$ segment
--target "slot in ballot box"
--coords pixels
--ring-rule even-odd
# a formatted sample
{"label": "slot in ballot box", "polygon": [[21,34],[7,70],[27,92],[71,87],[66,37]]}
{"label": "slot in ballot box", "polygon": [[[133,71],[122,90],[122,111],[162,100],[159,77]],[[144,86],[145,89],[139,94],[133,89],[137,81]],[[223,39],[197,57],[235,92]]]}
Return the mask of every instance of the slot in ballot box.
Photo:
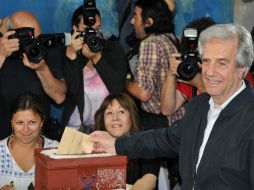
{"label": "slot in ballot box", "polygon": [[101,153],[96,154],[74,155],[59,155],[55,154],[56,149],[45,149],[41,150],[37,149],[39,150],[35,150],[35,157],[36,161],[35,170],[35,189],[38,190],[118,190],[126,188],[126,171],[127,157],[123,156],[113,155]]}

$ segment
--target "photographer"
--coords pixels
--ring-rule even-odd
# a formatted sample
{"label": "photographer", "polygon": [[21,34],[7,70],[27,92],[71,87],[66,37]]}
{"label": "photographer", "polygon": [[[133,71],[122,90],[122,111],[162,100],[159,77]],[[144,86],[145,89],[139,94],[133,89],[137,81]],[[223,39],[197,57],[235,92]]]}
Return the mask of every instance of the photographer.
{"label": "photographer", "polygon": [[[12,130],[8,115],[8,111],[13,98],[19,94],[25,92],[31,92],[35,93],[40,97],[41,97],[44,103],[47,107],[47,115],[49,115],[49,104],[50,98],[57,103],[60,103],[64,101],[66,90],[66,85],[63,78],[62,67],[62,52],[55,50],[46,51],[45,53],[46,57],[42,57],[37,63],[28,60],[29,55],[21,51],[21,43],[22,39],[17,36],[13,37],[18,33],[16,31],[24,27],[28,27],[34,30],[34,38],[38,37],[41,33],[41,28],[36,18],[32,13],[24,11],[14,12],[11,16],[6,17],[4,23],[1,22],[1,32],[3,35],[0,39],[0,112],[0,128],[1,126],[0,140],[10,135]],[[12,56],[15,54],[19,56]]]}
{"label": "photographer", "polygon": [[[73,31],[71,44],[66,48],[66,54],[65,75],[68,87],[67,92],[67,96],[65,101],[62,119],[62,125],[67,126],[84,131],[89,132],[94,122],[94,116],[95,112],[99,107],[101,103],[108,94],[114,92],[120,92],[125,90],[125,82],[127,74],[127,68],[128,60],[119,42],[115,41],[105,40],[102,37],[101,32],[102,28],[101,23],[101,17],[99,12],[95,5],[95,1],[92,0],[75,10],[72,17],[72,25]],[[89,39],[94,38],[95,43],[89,43]],[[89,19],[87,21],[87,15]]]}
{"label": "photographer", "polygon": [[159,101],[162,86],[169,68],[169,59],[172,53],[176,52],[177,50],[173,42],[176,38],[174,34],[174,27],[172,14],[163,0],[157,1],[138,0],[135,4],[134,13],[131,23],[134,28],[136,38],[141,40],[137,62],[135,68],[133,80],[129,80],[127,83],[127,91],[139,101],[141,105],[140,107],[141,120],[144,130],[151,130],[149,129],[168,127],[171,120],[175,120],[177,118],[170,118],[170,121],[166,116],[162,115],[160,110]]}
{"label": "photographer", "polygon": [[[170,59],[170,64],[168,73],[162,88],[160,100],[160,106],[161,112],[165,115],[170,115],[176,112],[185,102],[190,100],[192,97],[204,92],[205,92],[204,84],[203,83],[200,72],[195,73],[195,76],[191,76],[192,79],[188,81],[183,81],[183,79],[178,80],[179,75],[177,69],[179,72],[178,65],[182,62],[180,53],[174,53]],[[202,31],[210,26],[216,24],[211,18],[207,17],[202,17],[197,19],[196,19],[189,23],[185,28],[192,28],[197,29],[196,43],[197,42],[199,35]],[[189,44],[190,42],[185,38],[183,33],[181,43],[182,41],[181,47],[182,52],[188,52]],[[199,68],[201,63],[202,62],[198,62],[198,58],[196,64]]]}

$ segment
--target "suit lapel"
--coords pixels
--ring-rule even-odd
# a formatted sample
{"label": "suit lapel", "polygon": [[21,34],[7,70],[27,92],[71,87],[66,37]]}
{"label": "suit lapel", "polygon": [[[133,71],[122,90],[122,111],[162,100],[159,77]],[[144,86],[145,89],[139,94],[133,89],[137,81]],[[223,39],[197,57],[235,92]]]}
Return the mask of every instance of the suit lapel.
{"label": "suit lapel", "polygon": [[207,122],[207,115],[209,108],[209,103],[205,108],[203,112],[202,113],[202,114],[199,125],[197,130],[198,130],[195,143],[195,147],[193,151],[193,171],[196,171],[196,164],[198,159],[199,151],[201,145],[203,140],[204,132],[206,128]]}

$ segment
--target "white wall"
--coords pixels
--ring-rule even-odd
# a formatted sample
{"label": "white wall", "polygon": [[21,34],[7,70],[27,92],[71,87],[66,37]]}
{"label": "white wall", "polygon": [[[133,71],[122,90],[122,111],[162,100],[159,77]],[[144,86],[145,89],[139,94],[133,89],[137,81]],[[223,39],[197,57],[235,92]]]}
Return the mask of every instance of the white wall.
{"label": "white wall", "polygon": [[245,2],[248,0],[235,0],[234,11],[234,22],[240,24],[250,31],[251,31],[253,26],[254,26],[254,0],[249,0],[249,2]]}

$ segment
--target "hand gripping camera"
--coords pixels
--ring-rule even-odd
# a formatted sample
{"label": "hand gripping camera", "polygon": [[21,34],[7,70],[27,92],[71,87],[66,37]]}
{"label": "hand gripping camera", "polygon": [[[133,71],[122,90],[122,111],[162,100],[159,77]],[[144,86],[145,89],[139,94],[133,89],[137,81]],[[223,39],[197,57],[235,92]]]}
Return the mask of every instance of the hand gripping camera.
{"label": "hand gripping camera", "polygon": [[93,29],[92,27],[96,22],[96,10],[97,12],[95,0],[84,0],[84,11],[83,20],[85,25],[87,25],[87,28],[79,35],[76,37],[84,37],[84,40],[86,44],[87,44],[91,51],[96,52],[98,52],[102,50],[103,48],[103,43],[102,41],[103,37],[101,32],[96,29]]}
{"label": "hand gripping camera", "polygon": [[28,27],[21,27],[23,28],[14,29],[10,29],[15,31],[15,34],[9,36],[9,39],[19,38],[20,47],[19,51],[13,53],[11,56],[16,58],[17,57],[22,56],[22,53],[25,53],[27,56],[29,61],[36,63],[40,62],[45,56],[45,51],[44,47],[40,44],[38,40],[35,39],[34,34],[34,28]]}
{"label": "hand gripping camera", "polygon": [[[189,81],[193,79],[197,73],[201,71],[200,66],[199,68],[198,62],[202,63],[201,62],[197,49],[197,41],[198,43],[197,34],[197,30],[194,28],[186,28],[184,31],[184,37],[186,41],[186,47],[182,47],[181,63],[178,65],[177,72],[179,76],[182,80]],[[185,44],[182,45],[185,46]]]}
{"label": "hand gripping camera", "polygon": [[15,30],[15,34],[9,36],[9,40],[10,39],[18,38],[20,43],[20,50],[12,53],[11,57],[16,58],[22,56],[22,53],[26,53],[26,54],[30,62],[36,63],[40,62],[41,59],[45,59],[46,55],[47,49],[54,48],[63,47],[69,44],[71,40],[71,34],[69,33],[61,33],[43,34],[39,35],[36,39],[34,36],[34,29],[30,27],[22,27],[24,28],[12,29],[10,30]]}

